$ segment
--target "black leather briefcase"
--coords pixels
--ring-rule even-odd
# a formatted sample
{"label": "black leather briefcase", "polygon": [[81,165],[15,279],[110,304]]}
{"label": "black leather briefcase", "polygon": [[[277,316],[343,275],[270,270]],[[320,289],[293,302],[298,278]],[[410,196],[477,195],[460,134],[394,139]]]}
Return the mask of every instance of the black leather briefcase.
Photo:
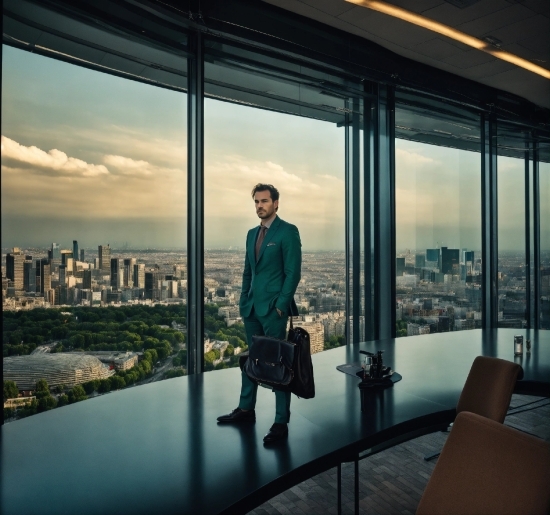
{"label": "black leather briefcase", "polygon": [[294,361],[295,345],[288,341],[266,336],[252,336],[253,343],[249,348],[249,354],[243,369],[249,378],[254,381],[263,385],[271,387],[278,390],[290,391],[290,384],[294,377],[293,365]]}

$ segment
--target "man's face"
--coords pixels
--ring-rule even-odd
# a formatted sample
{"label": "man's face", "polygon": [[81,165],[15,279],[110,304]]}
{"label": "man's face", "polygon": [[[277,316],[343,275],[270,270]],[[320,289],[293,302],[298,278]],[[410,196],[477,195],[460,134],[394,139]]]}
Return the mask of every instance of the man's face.
{"label": "man's face", "polygon": [[254,200],[256,208],[256,212],[259,218],[263,220],[269,220],[274,214],[278,205],[278,201],[272,201],[269,189],[264,191],[257,191],[254,196]]}

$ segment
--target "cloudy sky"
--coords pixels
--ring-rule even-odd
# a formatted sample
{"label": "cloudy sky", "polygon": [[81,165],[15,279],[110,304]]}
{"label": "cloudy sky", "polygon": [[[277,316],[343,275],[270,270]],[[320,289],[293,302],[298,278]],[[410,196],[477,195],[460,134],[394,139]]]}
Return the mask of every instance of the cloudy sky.
{"label": "cloudy sky", "polygon": [[[108,243],[115,248],[125,244],[133,248],[184,248],[186,244],[186,95],[99,73],[3,46],[2,137],[2,248],[45,246],[54,241],[67,248],[75,238],[82,249]],[[344,131],[333,124],[254,109],[213,100],[205,100],[205,245],[210,248],[243,246],[246,230],[258,223],[249,191],[258,182],[272,182],[281,192],[279,216],[299,226],[305,250],[344,249]],[[479,154],[397,141],[397,248],[420,249],[440,245],[478,249],[480,245]],[[501,217],[503,241],[512,247],[517,244],[521,206],[516,201]],[[511,162],[509,184],[503,181],[503,194],[517,200],[516,173]]]}

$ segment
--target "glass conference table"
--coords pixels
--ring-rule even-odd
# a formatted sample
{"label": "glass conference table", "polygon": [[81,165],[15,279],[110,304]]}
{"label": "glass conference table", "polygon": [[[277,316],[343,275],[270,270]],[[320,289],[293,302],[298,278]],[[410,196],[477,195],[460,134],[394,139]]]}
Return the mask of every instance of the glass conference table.
{"label": "glass conference table", "polygon": [[[292,398],[289,439],[265,448],[262,439],[274,420],[274,396],[270,390],[259,388],[255,425],[239,427],[216,424],[216,417],[237,407],[240,384],[240,370],[229,369],[167,380],[112,393],[3,425],[1,432],[1,490],[0,511],[3,515],[24,514],[185,514],[244,513],[303,480],[346,461],[354,461],[359,453],[443,428],[454,418],[454,409],[473,360],[478,355],[496,356],[513,362],[513,335],[519,333],[532,340],[532,352],[516,359],[524,368],[524,379],[517,384],[517,392],[550,395],[550,331],[501,329],[489,331],[475,330],[378,341],[330,350],[313,356],[317,395],[313,400]],[[384,361],[404,377],[393,388],[369,394],[363,413],[357,379],[335,369],[337,365],[360,361],[359,350],[384,350]]]}

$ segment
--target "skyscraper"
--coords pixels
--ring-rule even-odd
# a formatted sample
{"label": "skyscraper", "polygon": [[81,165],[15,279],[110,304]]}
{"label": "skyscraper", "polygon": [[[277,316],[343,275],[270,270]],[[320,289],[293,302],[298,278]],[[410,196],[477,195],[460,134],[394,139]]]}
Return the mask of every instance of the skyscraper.
{"label": "skyscraper", "polygon": [[135,264],[133,268],[133,279],[134,287],[139,288],[145,288],[145,265],[143,264]]}
{"label": "skyscraper", "polygon": [[27,258],[24,263],[24,291],[34,293],[36,292],[36,265],[34,261],[31,256],[27,256]]}
{"label": "skyscraper", "polygon": [[83,270],[83,289],[91,289],[92,287],[92,271],[90,270]]}
{"label": "skyscraper", "polygon": [[110,284],[113,290],[119,290],[123,286],[124,270],[123,260],[118,258],[111,258],[110,263]]}
{"label": "skyscraper", "polygon": [[60,285],[64,285],[66,284],[67,276],[67,265],[63,265],[63,264],[59,266],[59,283]]}
{"label": "skyscraper", "polygon": [[79,251],[78,244],[77,240],[73,240],[73,258],[75,261],[79,259]]}
{"label": "skyscraper", "polygon": [[402,276],[404,275],[405,267],[405,258],[396,258],[396,276]]}
{"label": "skyscraper", "polygon": [[444,274],[457,274],[459,271],[459,263],[460,249],[449,249],[446,247],[441,247],[441,261],[440,272]]}
{"label": "skyscraper", "polygon": [[125,258],[124,261],[124,270],[123,285],[126,287],[132,287],[134,284],[134,267],[136,263],[136,258]]}
{"label": "skyscraper", "polygon": [[51,259],[57,261],[58,263],[61,259],[61,252],[60,245],[57,243],[52,243],[51,250]]}
{"label": "skyscraper", "polygon": [[43,258],[36,261],[36,289],[37,293],[40,293],[47,299],[48,292],[51,288],[51,266],[47,258]]}
{"label": "skyscraper", "polygon": [[99,268],[104,271],[110,272],[110,268],[111,264],[110,262],[111,256],[111,250],[109,244],[103,245],[98,246]]}
{"label": "skyscraper", "polygon": [[438,262],[439,260],[439,249],[427,249],[426,252],[426,261],[434,262]]}
{"label": "skyscraper", "polygon": [[81,262],[84,262],[85,260],[85,251],[84,249],[80,249],[80,253],[79,258]]}
{"label": "skyscraper", "polygon": [[24,287],[24,268],[25,256],[19,248],[15,247],[12,251],[13,252],[6,255],[6,277],[12,281],[13,281],[15,291],[23,291]]}

